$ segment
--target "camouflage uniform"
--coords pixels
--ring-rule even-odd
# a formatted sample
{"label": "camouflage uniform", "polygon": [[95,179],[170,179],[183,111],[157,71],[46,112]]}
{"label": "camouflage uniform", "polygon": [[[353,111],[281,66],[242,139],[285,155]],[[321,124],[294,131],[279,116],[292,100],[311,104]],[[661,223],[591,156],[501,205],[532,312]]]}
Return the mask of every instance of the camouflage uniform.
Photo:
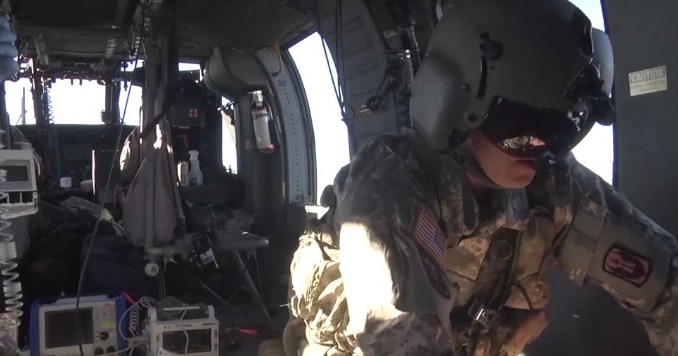
{"label": "camouflage uniform", "polygon": [[[548,300],[549,290],[547,275],[551,267],[563,268],[576,283],[594,282],[601,285],[643,322],[652,342],[662,356],[678,351],[677,311],[674,302],[678,286],[674,284],[672,271],[657,279],[650,278],[650,269],[665,271],[673,270],[676,242],[674,238],[633,207],[600,178],[581,165],[571,156],[555,165],[541,168],[529,188],[518,190],[490,190],[483,196],[473,196],[460,163],[451,157],[434,158],[435,173],[425,168],[421,153],[409,136],[382,136],[367,143],[339,173],[335,181],[336,206],[325,218],[325,223],[303,237],[292,266],[291,308],[297,328],[301,322],[303,345],[323,345],[328,354],[405,355],[515,355],[541,332],[547,323],[542,310]],[[601,229],[617,228],[611,237],[631,234],[640,247],[594,241]],[[657,288],[658,299],[640,297],[627,287]],[[299,354],[314,354],[295,340],[286,339],[286,350],[300,350]],[[639,248],[651,257],[628,257]],[[607,275],[603,276],[594,268],[601,260]],[[492,321],[485,325],[481,322],[486,317]]]}

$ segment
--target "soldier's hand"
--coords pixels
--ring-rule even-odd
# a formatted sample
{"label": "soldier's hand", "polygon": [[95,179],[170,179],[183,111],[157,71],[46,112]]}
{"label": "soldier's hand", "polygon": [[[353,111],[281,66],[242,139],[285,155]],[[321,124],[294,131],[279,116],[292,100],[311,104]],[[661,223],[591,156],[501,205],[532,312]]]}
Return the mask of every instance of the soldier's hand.
{"label": "soldier's hand", "polygon": [[8,18],[5,16],[0,16],[0,81],[3,81],[17,73],[19,70],[19,66],[16,58],[18,55],[18,51],[15,45],[17,36],[11,29]]}

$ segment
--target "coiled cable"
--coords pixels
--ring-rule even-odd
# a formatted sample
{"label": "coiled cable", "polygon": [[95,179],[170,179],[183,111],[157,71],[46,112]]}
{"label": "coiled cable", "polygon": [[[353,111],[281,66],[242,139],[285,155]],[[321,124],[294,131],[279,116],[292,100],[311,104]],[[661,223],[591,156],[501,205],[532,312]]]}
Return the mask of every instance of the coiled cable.
{"label": "coiled cable", "polygon": [[140,312],[139,307],[138,305],[134,305],[130,307],[129,316],[129,322],[128,329],[130,333],[132,336],[136,336],[136,333],[139,327]]}
{"label": "coiled cable", "polygon": [[43,108],[43,113],[46,123],[46,132],[47,142],[49,149],[49,156],[50,168],[48,172],[53,175],[54,179],[58,179],[61,174],[59,147],[57,131],[55,126],[53,108],[51,98],[51,83],[47,80],[45,80],[43,86],[42,100]]}
{"label": "coiled cable", "polygon": [[[3,216],[9,211],[0,205],[0,273],[2,276],[3,290],[5,305],[5,310],[0,316],[0,330],[9,331],[12,336],[14,345],[8,345],[8,341],[5,336],[0,342],[7,348],[16,348],[16,330],[21,323],[21,318],[23,314],[22,288],[19,278],[19,273],[15,270],[18,266],[17,261],[17,252],[13,234],[6,230],[11,226],[11,222]],[[6,182],[7,171],[0,168],[0,184]],[[8,197],[8,193],[0,191],[0,202],[4,202]],[[0,142],[0,163],[4,161],[1,150],[5,146]],[[1,129],[0,134],[5,133]]]}

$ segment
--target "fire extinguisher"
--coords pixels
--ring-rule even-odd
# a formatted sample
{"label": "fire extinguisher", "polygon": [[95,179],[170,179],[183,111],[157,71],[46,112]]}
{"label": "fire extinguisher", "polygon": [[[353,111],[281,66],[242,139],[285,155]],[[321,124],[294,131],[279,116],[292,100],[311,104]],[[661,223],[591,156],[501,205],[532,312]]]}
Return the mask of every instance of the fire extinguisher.
{"label": "fire extinguisher", "polygon": [[256,146],[259,151],[263,153],[272,153],[276,151],[276,147],[273,142],[271,134],[271,127],[273,122],[271,109],[265,101],[264,103],[263,94],[260,90],[253,92],[254,101],[252,107],[252,113],[254,132],[256,142]]}

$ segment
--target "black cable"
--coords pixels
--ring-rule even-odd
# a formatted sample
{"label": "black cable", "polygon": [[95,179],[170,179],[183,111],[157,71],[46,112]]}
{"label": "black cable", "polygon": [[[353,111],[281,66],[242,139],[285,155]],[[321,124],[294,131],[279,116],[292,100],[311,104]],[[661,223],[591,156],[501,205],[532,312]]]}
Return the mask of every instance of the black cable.
{"label": "black cable", "polygon": [[[91,236],[88,245],[81,269],[76,294],[76,314],[75,323],[76,335],[78,338],[78,344],[80,355],[84,356],[82,341],[82,331],[79,326],[79,320],[80,300],[82,292],[84,277],[86,271],[86,267],[93,249],[95,239],[98,232],[104,209],[104,204],[105,200],[102,200],[99,207],[100,208],[99,215],[97,219]],[[116,152],[120,143],[124,127],[124,123],[132,87],[130,87],[128,91],[119,128],[114,147]],[[104,190],[104,197],[108,196],[109,187],[115,166],[115,155],[109,171]],[[139,55],[139,48],[137,50],[134,61],[134,68],[132,74],[132,82],[138,65]],[[141,27],[142,29],[145,22],[145,15],[142,14],[140,29]],[[139,42],[143,42],[143,37]],[[121,65],[118,69],[120,70]]]}
{"label": "black cable", "polygon": [[[338,67],[338,71],[337,75],[341,77],[337,79],[339,83],[339,88],[341,91],[341,100],[340,107],[344,121],[349,127],[351,136],[353,133],[353,121],[355,117],[355,109],[345,101],[346,72],[345,70],[344,47],[343,42],[344,38],[343,29],[344,31],[343,20],[343,2],[340,0],[336,0],[335,29],[335,36]],[[347,109],[351,110],[350,118],[347,119]]]}
{"label": "black cable", "polygon": [[324,55],[330,76],[337,101],[341,109],[343,107],[341,98],[338,90],[338,86],[331,69],[331,63],[330,65],[329,55],[327,52],[327,45],[323,37],[323,34],[321,24],[320,14],[318,6],[318,0],[314,0],[315,10],[316,19],[318,28],[318,32],[320,36],[323,49]]}
{"label": "black cable", "polygon": [[[343,43],[344,37],[343,29],[344,31],[343,18],[343,2],[340,0],[336,0],[337,4],[336,26],[337,26],[336,32],[337,36],[336,42],[339,43],[337,50],[338,63],[340,68],[341,73],[341,77],[340,88],[342,91],[342,102],[346,105],[345,95],[346,77],[345,65],[344,52],[344,47]],[[346,110],[343,107],[342,110]]]}
{"label": "black cable", "polygon": [[[353,126],[353,122],[355,118],[356,112],[352,106],[344,101],[343,97],[344,91],[342,82],[340,84],[339,71],[345,83],[345,72],[343,69],[343,39],[340,46],[339,33],[341,32],[343,38],[343,25],[339,32],[339,22],[342,21],[340,0],[336,0],[335,15],[335,49],[337,52],[337,80],[332,73],[330,61],[326,42],[323,37],[319,7],[318,6],[318,0],[314,0],[314,9],[318,30],[321,40],[324,55],[326,63],[330,76],[335,94],[342,116],[342,120],[347,126],[349,141],[349,149],[355,145],[355,138]],[[347,116],[347,109],[350,109],[351,114]]]}
{"label": "black cable", "polygon": [[335,34],[335,48],[336,60],[337,80],[340,98],[343,104],[344,100],[344,95],[342,75],[342,60],[340,51],[341,45],[341,38],[340,34],[341,22],[341,16],[340,12],[341,6],[341,0],[335,0],[335,12],[334,16]]}
{"label": "black cable", "polygon": [[512,285],[517,287],[525,299],[528,305],[529,310],[535,310],[535,309],[532,304],[528,293],[524,286],[523,286],[519,283],[516,282],[512,283]]}

